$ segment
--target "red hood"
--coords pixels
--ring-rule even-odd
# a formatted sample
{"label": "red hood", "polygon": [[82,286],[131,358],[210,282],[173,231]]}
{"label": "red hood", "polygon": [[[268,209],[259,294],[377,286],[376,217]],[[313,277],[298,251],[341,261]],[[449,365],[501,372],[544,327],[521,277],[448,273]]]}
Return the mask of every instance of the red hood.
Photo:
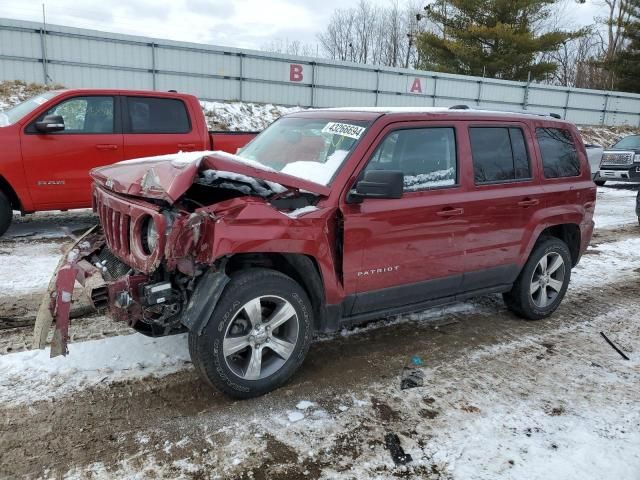
{"label": "red hood", "polygon": [[194,152],[194,154],[176,154],[122,162],[92,170],[91,176],[95,182],[114,192],[142,197],[161,199],[172,204],[189,189],[199,171],[208,170],[226,171],[276,183],[288,188],[308,191],[319,195],[328,196],[331,188],[313,182],[272,170],[264,170],[245,163],[238,157],[218,152],[203,152],[201,156]]}

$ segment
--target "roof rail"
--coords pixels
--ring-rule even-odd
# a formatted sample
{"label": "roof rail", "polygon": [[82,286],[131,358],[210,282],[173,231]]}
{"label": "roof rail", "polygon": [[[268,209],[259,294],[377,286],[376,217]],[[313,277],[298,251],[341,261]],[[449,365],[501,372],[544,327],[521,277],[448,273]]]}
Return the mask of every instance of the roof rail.
{"label": "roof rail", "polygon": [[556,119],[563,119],[559,114],[551,112],[549,113],[539,112],[527,110],[490,110],[486,109],[474,108],[464,104],[460,104],[449,107],[450,110],[470,110],[479,111],[496,112],[513,113],[529,115],[542,116],[547,117],[549,116]]}

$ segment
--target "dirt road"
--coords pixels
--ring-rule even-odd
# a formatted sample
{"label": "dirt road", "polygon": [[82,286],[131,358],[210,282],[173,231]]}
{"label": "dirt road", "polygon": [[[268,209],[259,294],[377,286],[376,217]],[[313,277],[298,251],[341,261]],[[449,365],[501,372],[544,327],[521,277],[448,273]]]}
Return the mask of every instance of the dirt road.
{"label": "dirt road", "polygon": [[[366,327],[319,339],[313,346],[302,369],[284,388],[258,399],[240,402],[231,401],[202,383],[189,363],[176,372],[158,377],[151,370],[148,376],[124,381],[99,381],[50,401],[12,402],[1,405],[0,442],[0,478],[70,477],[75,478],[291,478],[547,478],[550,470],[559,478],[640,478],[640,228],[631,221],[599,230],[582,262],[575,270],[567,298],[552,319],[527,323],[506,312],[499,296],[490,296],[440,309],[378,322]],[[76,320],[76,341],[124,333],[101,317]],[[25,349],[26,327],[0,330],[0,353]],[[401,391],[401,373],[415,355],[414,367],[424,377],[424,386]],[[393,436],[412,460],[405,465],[392,460],[397,445]],[[632,359],[627,362],[603,340],[601,330]],[[16,377],[0,378],[0,391],[10,389]]]}

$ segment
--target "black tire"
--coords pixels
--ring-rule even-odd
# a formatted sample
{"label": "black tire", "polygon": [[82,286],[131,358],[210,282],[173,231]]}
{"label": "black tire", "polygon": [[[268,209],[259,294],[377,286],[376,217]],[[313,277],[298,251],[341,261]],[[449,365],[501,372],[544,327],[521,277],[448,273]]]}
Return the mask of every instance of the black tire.
{"label": "black tire", "polygon": [[11,223],[13,215],[13,211],[12,206],[9,200],[4,193],[0,190],[0,236],[2,236],[8,229]]}
{"label": "black tire", "polygon": [[[564,297],[570,281],[572,263],[569,249],[564,242],[556,238],[546,238],[540,240],[531,253],[528,260],[513,286],[511,290],[503,295],[507,307],[519,316],[528,320],[538,320],[549,316],[556,310]],[[554,271],[550,276],[541,275],[539,264],[543,257],[549,258],[561,258],[563,262],[563,272]],[[545,286],[540,288],[536,293],[531,293],[532,285],[536,278],[542,278]],[[551,287],[549,277],[553,282],[562,281],[562,285],[557,292]],[[539,299],[544,306],[537,304],[534,295]],[[544,300],[541,299],[544,292]]]}
{"label": "black tire", "polygon": [[604,186],[606,182],[605,180],[595,180],[594,183],[598,186]]}
{"label": "black tire", "polygon": [[[313,309],[307,295],[300,285],[291,278],[277,271],[259,268],[253,268],[233,274],[208,322],[201,335],[194,331],[189,332],[189,348],[192,361],[201,377],[211,385],[233,398],[249,398],[262,395],[283,385],[302,364],[311,343],[313,331]],[[229,329],[237,328],[237,322],[243,322],[249,330],[251,325],[244,309],[248,303],[262,297],[257,303],[262,306],[263,315],[268,314],[269,298],[278,298],[293,307],[296,317],[286,321],[297,321],[295,340],[289,342],[294,346],[286,360],[272,350],[267,340],[263,340],[259,350],[266,349],[266,357],[261,357],[261,366],[266,365],[268,360],[273,360],[272,364],[281,363],[274,372],[263,378],[253,379],[246,379],[227,362],[228,357],[240,363],[243,358],[247,360],[245,374],[247,374],[255,345],[247,346],[236,354],[225,357],[223,350],[223,343]],[[269,334],[272,342],[275,336],[276,329]],[[241,336],[248,336],[250,332],[245,330]],[[263,325],[269,325],[268,318]]]}

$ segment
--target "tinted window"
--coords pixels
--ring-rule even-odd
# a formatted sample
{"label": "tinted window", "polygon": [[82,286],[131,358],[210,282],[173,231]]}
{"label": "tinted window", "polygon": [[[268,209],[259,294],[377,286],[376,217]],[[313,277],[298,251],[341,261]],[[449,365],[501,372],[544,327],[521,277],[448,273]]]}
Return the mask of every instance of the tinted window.
{"label": "tinted window", "polygon": [[114,133],[114,97],[94,96],[90,97],[75,97],[64,101],[54,107],[48,111],[42,117],[49,115],[59,115],[63,117],[65,129],[58,134],[71,133]]}
{"label": "tinted window", "polygon": [[570,133],[566,130],[551,128],[537,128],[536,133],[542,157],[545,178],[551,178],[577,176],[580,174],[580,166],[577,152]]}
{"label": "tinted window", "polygon": [[130,133],[187,133],[191,130],[188,116],[186,108],[184,104],[181,100],[144,97],[127,97]]}
{"label": "tinted window", "polygon": [[518,128],[494,127],[475,127],[470,129],[470,136],[474,169],[475,183],[486,183],[524,179],[530,178],[529,160],[522,130]]}
{"label": "tinted window", "polygon": [[378,147],[365,170],[401,170],[404,174],[404,191],[414,191],[457,184],[457,168],[455,134],[453,128],[438,128],[411,129],[396,131],[388,135]]}
{"label": "tinted window", "polygon": [[633,135],[624,138],[615,144],[612,148],[621,149],[640,149],[640,135]]}

